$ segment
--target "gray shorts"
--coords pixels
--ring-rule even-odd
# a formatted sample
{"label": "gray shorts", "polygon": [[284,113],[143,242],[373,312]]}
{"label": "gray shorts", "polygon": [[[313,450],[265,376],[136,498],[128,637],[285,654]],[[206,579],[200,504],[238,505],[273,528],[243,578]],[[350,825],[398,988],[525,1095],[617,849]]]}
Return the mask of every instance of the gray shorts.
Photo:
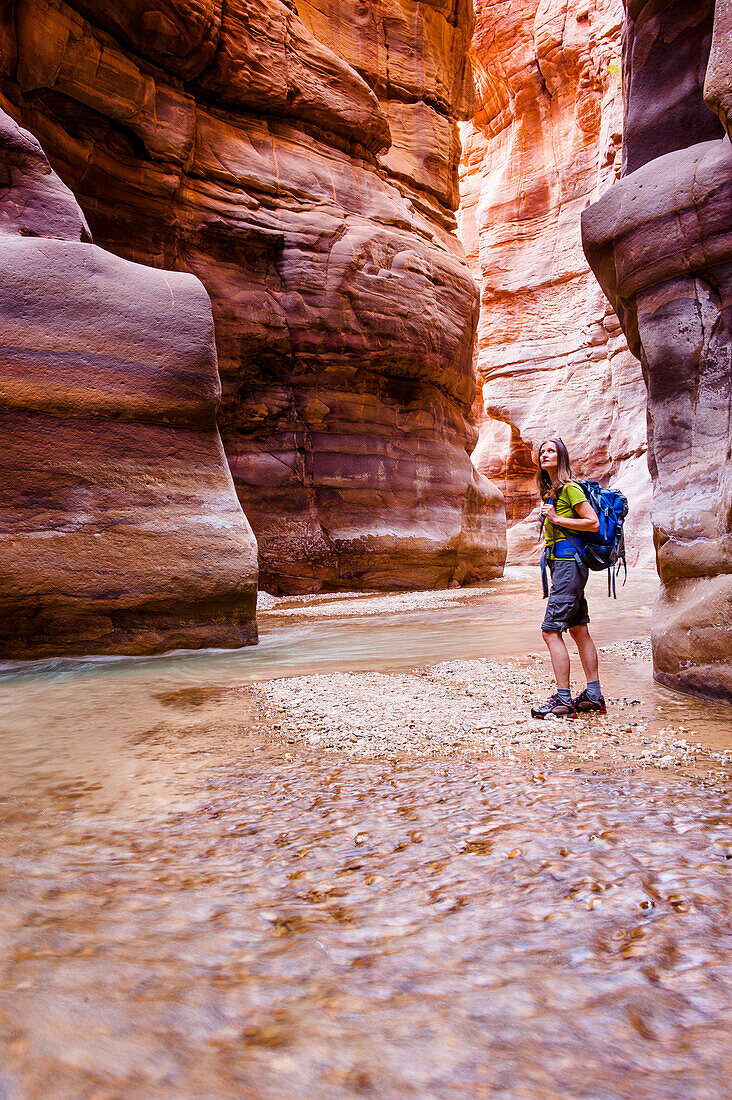
{"label": "gray shorts", "polygon": [[587,602],[584,593],[588,577],[588,568],[574,559],[558,559],[549,563],[552,576],[551,587],[542,628],[544,632],[555,632],[560,633],[576,626],[588,624],[590,620]]}

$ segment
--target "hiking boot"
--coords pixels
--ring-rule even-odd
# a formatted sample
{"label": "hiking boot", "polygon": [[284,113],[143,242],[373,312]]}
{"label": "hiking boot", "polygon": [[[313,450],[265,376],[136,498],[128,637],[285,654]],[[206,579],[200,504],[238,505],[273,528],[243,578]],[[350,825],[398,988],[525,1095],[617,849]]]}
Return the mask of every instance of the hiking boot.
{"label": "hiking boot", "polygon": [[577,713],[597,713],[601,715],[606,715],[606,704],[603,696],[601,695],[599,701],[592,700],[585,688],[572,702]]}
{"label": "hiking boot", "polygon": [[543,704],[531,708],[531,716],[535,718],[544,719],[551,716],[572,717],[576,717],[576,710],[573,702],[567,704],[555,693]]}

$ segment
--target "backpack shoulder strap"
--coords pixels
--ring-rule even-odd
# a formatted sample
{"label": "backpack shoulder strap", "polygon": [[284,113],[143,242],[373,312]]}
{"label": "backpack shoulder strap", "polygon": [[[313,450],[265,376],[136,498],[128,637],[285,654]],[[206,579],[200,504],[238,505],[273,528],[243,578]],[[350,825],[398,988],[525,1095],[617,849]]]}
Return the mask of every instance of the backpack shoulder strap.
{"label": "backpack shoulder strap", "polygon": [[[571,532],[561,526],[561,519],[559,523],[554,523],[554,528],[560,532],[574,547],[578,558],[582,560],[584,552],[584,547],[581,536],[578,532],[574,531]],[[555,510],[559,499],[564,494],[567,487],[571,485],[581,489],[587,500],[587,492],[581,482],[575,479],[563,485],[556,499],[555,506]],[[570,506],[573,514],[576,514],[576,509],[567,496],[564,497]]]}

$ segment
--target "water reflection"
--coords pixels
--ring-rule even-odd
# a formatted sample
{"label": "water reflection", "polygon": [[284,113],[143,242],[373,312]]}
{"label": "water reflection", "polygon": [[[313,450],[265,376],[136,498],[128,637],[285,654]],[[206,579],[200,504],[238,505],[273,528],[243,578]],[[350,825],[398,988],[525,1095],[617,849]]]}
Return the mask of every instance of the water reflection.
{"label": "water reflection", "polygon": [[172,796],[167,809],[126,817],[63,806],[38,817],[27,804],[6,815],[1,861],[5,895],[0,908],[3,986],[0,1008],[3,1095],[27,1100],[228,1098],[345,1100],[357,1096],[556,1100],[583,1096],[619,1100],[641,1093],[650,1100],[717,1098],[729,1067],[732,978],[728,947],[730,818],[724,795],[692,782],[529,774],[509,764],[477,766],[461,761],[339,763],[332,758],[251,747],[241,740],[236,761],[213,760],[193,809]]}

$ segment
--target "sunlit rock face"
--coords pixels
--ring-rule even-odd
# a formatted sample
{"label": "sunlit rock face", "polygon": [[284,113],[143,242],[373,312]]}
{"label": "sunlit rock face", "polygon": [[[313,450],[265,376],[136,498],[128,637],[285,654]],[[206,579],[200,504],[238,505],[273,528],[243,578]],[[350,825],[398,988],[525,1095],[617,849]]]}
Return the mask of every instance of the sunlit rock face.
{"label": "sunlit rock face", "polygon": [[239,506],[215,422],[219,391],[210,303],[202,284],[189,274],[153,271],[96,248],[75,198],[51,170],[38,142],[0,110],[0,482],[3,494],[0,509],[0,657],[30,658],[77,653],[147,653],[180,647],[235,646],[256,642],[256,542]]}
{"label": "sunlit rock face", "polygon": [[459,146],[455,121],[472,111],[472,83],[466,54],[473,22],[470,0],[386,0],[378,5],[357,0],[285,3],[276,0],[72,0],[18,0],[1,6],[8,106],[42,141],[56,170],[79,198],[97,242],[132,261],[193,272],[204,282],[213,303],[223,400],[218,422],[240,500],[259,541],[262,586],[276,592],[314,591],[322,587],[423,587],[486,578],[500,572],[505,554],[505,524],[501,495],[470,463],[474,443],[472,350],[478,307],[476,288],[454,233]]}
{"label": "sunlit rock face", "polygon": [[627,494],[631,505],[627,535],[631,561],[652,562],[649,514],[650,484],[646,456],[645,394],[639,365],[629,351],[617,317],[598,287],[581,249],[580,216],[585,205],[608,189],[620,174],[622,118],[621,63],[622,0],[477,0],[472,53],[478,88],[477,111],[463,130],[462,195],[459,232],[482,295],[476,366],[482,392],[480,441],[474,460],[505,492],[511,560],[525,560],[537,552],[537,499],[532,452],[545,435],[558,432],[568,445],[578,473],[609,481]]}
{"label": "sunlit rock face", "polygon": [[662,590],[652,626],[656,677],[671,686],[732,701],[732,171],[732,148],[729,139],[732,76],[730,40],[732,6],[707,0],[643,3],[635,1],[627,7],[625,177],[583,216],[585,251],[602,285],[619,314],[632,349],[640,359],[648,388],[649,456],[654,485],[652,516]]}

